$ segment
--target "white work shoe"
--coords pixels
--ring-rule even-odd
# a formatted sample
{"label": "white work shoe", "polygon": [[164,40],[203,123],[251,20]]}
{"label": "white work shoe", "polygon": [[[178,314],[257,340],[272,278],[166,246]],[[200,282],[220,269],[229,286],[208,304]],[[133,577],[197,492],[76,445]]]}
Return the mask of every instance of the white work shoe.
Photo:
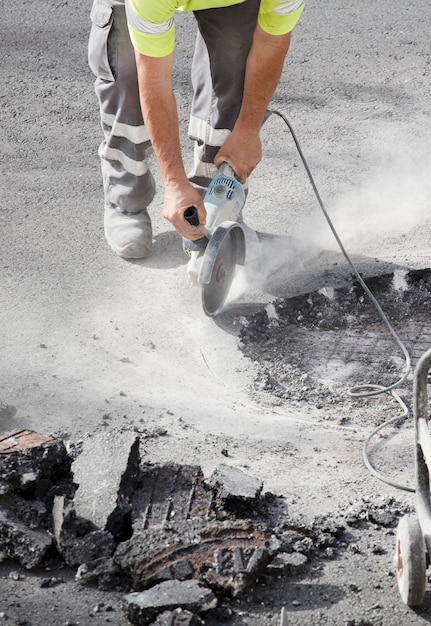
{"label": "white work shoe", "polygon": [[151,221],[146,209],[136,212],[130,212],[124,211],[114,206],[105,206],[104,219],[104,229],[106,240],[113,251],[119,256],[125,259],[138,259],[146,257],[151,252],[152,242],[152,230]]}

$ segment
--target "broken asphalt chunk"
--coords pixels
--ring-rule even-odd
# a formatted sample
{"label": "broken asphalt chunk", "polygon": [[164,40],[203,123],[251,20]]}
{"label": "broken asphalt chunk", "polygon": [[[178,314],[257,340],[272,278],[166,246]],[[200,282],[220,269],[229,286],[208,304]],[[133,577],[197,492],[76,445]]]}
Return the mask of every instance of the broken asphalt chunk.
{"label": "broken asphalt chunk", "polygon": [[9,516],[16,518],[30,529],[44,529],[51,530],[51,513],[50,508],[42,501],[38,499],[30,499],[24,498],[17,494],[13,493],[0,496],[0,511],[7,512]]}
{"label": "broken asphalt chunk", "polygon": [[78,566],[84,563],[103,557],[111,557],[115,550],[116,543],[112,534],[107,531],[99,529],[87,520],[78,517],[71,502],[67,501],[64,496],[57,496],[54,498],[53,513],[53,521],[54,537],[58,552],[69,566]]}
{"label": "broken asphalt chunk", "polygon": [[[125,596],[124,606],[128,619],[134,624],[141,626],[148,626],[163,612],[176,610],[177,608],[194,613],[199,613],[207,611],[217,606],[217,598],[211,590],[196,580],[184,581],[177,581],[173,580],[161,583],[145,591],[132,593]],[[189,622],[191,626],[194,622]]]}
{"label": "broken asphalt chunk", "polygon": [[267,567],[267,573],[274,575],[295,576],[303,572],[308,562],[308,559],[306,555],[296,552],[289,553],[281,553],[276,555],[275,557]]}
{"label": "broken asphalt chunk", "polygon": [[70,460],[63,442],[50,436],[44,436],[36,432],[25,429],[18,429],[0,435],[0,495],[14,491],[44,478],[48,478],[54,480],[68,471],[70,467]]}
{"label": "broken asphalt chunk", "polygon": [[99,589],[104,590],[130,591],[131,587],[130,582],[126,575],[122,571],[118,564],[116,564],[112,558],[101,557],[86,563],[81,564],[78,568],[75,577],[76,582],[83,584],[91,584],[96,583]]}
{"label": "broken asphalt chunk", "polygon": [[45,555],[52,544],[52,535],[43,529],[31,529],[14,516],[8,511],[0,510],[0,552],[4,553],[10,558],[16,560],[19,564],[28,569],[38,566],[42,561]]}
{"label": "broken asphalt chunk", "polygon": [[237,508],[242,506],[247,508],[253,505],[260,496],[263,485],[262,481],[254,477],[249,476],[239,469],[225,464],[220,464],[210,477],[208,483],[213,489],[217,491],[217,501],[223,506],[229,508]]}
{"label": "broken asphalt chunk", "polygon": [[174,611],[166,611],[159,615],[155,621],[152,626],[204,626],[204,622],[195,614],[183,609],[179,608]]}
{"label": "broken asphalt chunk", "polygon": [[74,480],[78,485],[74,500],[75,511],[78,516],[90,520],[96,527],[108,531],[119,541],[125,539],[124,535],[131,508],[130,501],[140,470],[139,437],[135,433],[126,432],[118,434],[114,437],[107,433],[98,434],[90,438],[84,445],[81,453],[73,463],[72,469]]}

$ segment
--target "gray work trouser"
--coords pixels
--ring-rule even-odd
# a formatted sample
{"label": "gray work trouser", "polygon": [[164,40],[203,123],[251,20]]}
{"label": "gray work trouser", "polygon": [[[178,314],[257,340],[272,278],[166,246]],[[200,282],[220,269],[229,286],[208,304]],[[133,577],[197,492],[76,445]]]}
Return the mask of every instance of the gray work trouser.
{"label": "gray work trouser", "polygon": [[[119,207],[123,210],[135,212],[147,207],[155,195],[154,179],[148,167],[146,156],[151,150],[151,144],[141,115],[134,51],[130,41],[123,2],[119,0],[94,0],[91,14],[92,26],[89,39],[88,54],[90,68],[96,76],[95,89],[99,102],[104,139],[99,149],[104,187],[105,202]],[[260,0],[247,0],[241,4],[223,8],[202,10],[194,13],[198,26],[198,32],[192,70],[193,97],[188,135],[195,140],[194,165],[189,175],[191,181],[206,188],[216,171],[213,159],[235,124],[241,106],[246,62],[256,24]]]}

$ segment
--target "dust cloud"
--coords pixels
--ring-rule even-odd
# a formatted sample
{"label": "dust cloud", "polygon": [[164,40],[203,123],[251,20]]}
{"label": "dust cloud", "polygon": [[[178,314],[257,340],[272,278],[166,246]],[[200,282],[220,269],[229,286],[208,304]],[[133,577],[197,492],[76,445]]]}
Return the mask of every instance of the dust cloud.
{"label": "dust cloud", "polygon": [[[342,242],[357,251],[368,246],[368,241],[377,245],[382,236],[386,238],[408,236],[409,232],[422,224],[430,226],[431,202],[431,155],[428,142],[424,138],[401,132],[394,137],[393,126],[391,130],[382,128],[376,133],[375,128],[372,138],[364,141],[358,161],[358,170],[344,186],[345,191],[328,204],[323,200],[327,212]],[[303,233],[314,241],[315,246],[333,250],[339,247],[327,223],[314,216],[311,223],[304,224]]]}
{"label": "dust cloud", "polygon": [[[356,147],[358,168],[339,172],[340,190],[335,187],[333,196],[320,191],[325,210],[342,245],[354,264],[361,258],[381,256],[383,241],[395,256],[409,255],[409,239],[417,236],[418,228],[423,232],[431,227],[431,155],[426,137],[413,136],[402,129],[394,138],[393,128],[375,127],[364,129],[365,136],[361,145]],[[258,289],[278,295],[288,296],[290,287],[295,292],[301,292],[301,282],[307,281],[306,276],[338,263],[342,274],[345,262],[338,241],[317,202],[310,216],[299,221],[289,236],[264,233],[258,233],[260,250],[258,255],[237,272],[228,301],[235,300],[248,292]]]}

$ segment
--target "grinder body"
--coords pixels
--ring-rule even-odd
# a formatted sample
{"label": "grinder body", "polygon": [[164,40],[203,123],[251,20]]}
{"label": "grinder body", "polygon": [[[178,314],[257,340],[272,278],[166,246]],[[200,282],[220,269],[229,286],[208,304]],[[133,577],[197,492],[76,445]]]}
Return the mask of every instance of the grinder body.
{"label": "grinder body", "polygon": [[[187,268],[190,280],[193,284],[202,286],[202,299],[204,311],[211,316],[216,315],[222,308],[227,298],[237,265],[245,265],[246,245],[245,226],[242,222],[242,211],[246,198],[245,188],[236,177],[233,170],[228,164],[224,162],[210,184],[203,200],[207,214],[206,224],[204,230],[204,237],[196,241],[183,239],[183,247],[190,256]],[[191,206],[184,214],[185,218],[193,225],[197,225],[197,210]]]}

